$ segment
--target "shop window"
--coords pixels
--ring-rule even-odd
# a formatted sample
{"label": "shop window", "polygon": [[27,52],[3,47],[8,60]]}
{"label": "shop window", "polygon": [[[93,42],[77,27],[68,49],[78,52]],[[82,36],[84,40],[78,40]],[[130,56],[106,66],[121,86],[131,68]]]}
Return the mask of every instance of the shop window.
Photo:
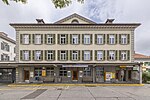
{"label": "shop window", "polygon": [[48,68],[46,68],[46,76],[54,76],[54,68],[52,67]]}
{"label": "shop window", "polygon": [[104,76],[104,68],[102,67],[96,67],[96,76]]}
{"label": "shop window", "polygon": [[91,76],[91,68],[89,66],[88,68],[84,68],[84,76],[86,77],[87,76]]}
{"label": "shop window", "polygon": [[62,76],[67,76],[67,72],[66,68],[60,68],[59,75]]}
{"label": "shop window", "polygon": [[35,76],[40,77],[38,76],[42,76],[42,68],[35,68]]}

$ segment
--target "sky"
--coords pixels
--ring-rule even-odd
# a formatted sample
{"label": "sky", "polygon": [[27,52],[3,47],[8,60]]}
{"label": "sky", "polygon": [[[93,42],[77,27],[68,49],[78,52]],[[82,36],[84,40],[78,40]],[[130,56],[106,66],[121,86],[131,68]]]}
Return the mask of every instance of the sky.
{"label": "sky", "polygon": [[43,19],[47,23],[52,23],[65,17],[74,13],[80,14],[80,15],[90,19],[98,23],[103,23],[105,22],[107,18],[113,18],[115,19],[115,23],[141,23],[141,27],[140,25],[135,31],[135,51],[138,53],[147,54],[145,55],[150,55],[150,8],[149,3],[150,5],[150,0],[85,0],[84,4],[79,4],[81,3],[75,2],[78,0],[73,0],[72,4],[68,7],[66,7],[62,9],[56,9],[51,1],[52,0],[28,0],[27,4],[16,3],[12,1],[10,1],[10,5],[6,5],[0,0],[0,31],[3,32],[7,33],[11,38],[15,39],[15,30],[8,24],[13,23],[35,23],[37,18]]}

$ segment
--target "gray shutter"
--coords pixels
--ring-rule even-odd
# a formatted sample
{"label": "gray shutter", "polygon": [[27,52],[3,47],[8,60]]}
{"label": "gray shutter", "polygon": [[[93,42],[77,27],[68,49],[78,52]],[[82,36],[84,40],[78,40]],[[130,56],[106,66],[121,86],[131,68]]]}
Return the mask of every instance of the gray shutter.
{"label": "gray shutter", "polygon": [[116,56],[115,60],[119,60],[117,59],[118,57],[118,53],[116,49],[115,52],[115,58]]}
{"label": "gray shutter", "polygon": [[22,58],[23,54],[23,51],[21,49],[20,54],[20,60],[23,60],[23,56]]}
{"label": "gray shutter", "polygon": [[47,58],[47,52],[49,51],[45,50],[45,60],[49,60]]}
{"label": "gray shutter", "polygon": [[130,34],[128,34],[127,37],[127,43],[130,44]]}
{"label": "gray shutter", "polygon": [[57,51],[58,56],[58,60],[60,60],[60,50]]}
{"label": "gray shutter", "polygon": [[20,34],[20,44],[23,44],[22,38],[23,40],[23,34]]}
{"label": "gray shutter", "polygon": [[73,43],[72,38],[72,34],[70,34],[70,44],[73,44],[72,41]]}
{"label": "gray shutter", "polygon": [[121,44],[121,34],[119,34],[119,44]]}
{"label": "gray shutter", "polygon": [[70,60],[74,60],[72,58],[72,54],[73,52],[71,49],[70,52]]}
{"label": "gray shutter", "polygon": [[7,51],[9,51],[10,47],[11,46],[7,45]]}
{"label": "gray shutter", "polygon": [[127,51],[128,60],[130,60],[130,50]]}
{"label": "gray shutter", "polygon": [[78,50],[78,61],[80,61],[80,50]]}
{"label": "gray shutter", "polygon": [[34,58],[35,54],[35,51],[33,49],[32,54],[32,59],[35,60],[35,56]]}
{"label": "gray shutter", "polygon": [[45,44],[47,44],[47,34],[45,34]]}
{"label": "gray shutter", "polygon": [[80,44],[80,34],[78,34],[78,44]]}
{"label": "gray shutter", "polygon": [[107,44],[109,44],[109,34],[107,34]]}
{"label": "gray shutter", "polygon": [[84,34],[82,34],[82,44],[84,44]]}
{"label": "gray shutter", "polygon": [[91,33],[90,36],[90,44],[94,44],[92,43],[93,41],[93,37],[92,39],[93,35]]}
{"label": "gray shutter", "polygon": [[105,34],[103,34],[103,44],[105,44]]}
{"label": "gray shutter", "polygon": [[95,34],[95,44],[97,44],[97,34]]}
{"label": "gray shutter", "polygon": [[41,50],[41,60],[43,60],[43,50]]}
{"label": "gray shutter", "polygon": [[53,52],[53,60],[55,60],[55,50],[51,51]]}
{"label": "gray shutter", "polygon": [[68,44],[68,34],[66,34],[66,43],[64,44]]}
{"label": "gray shutter", "polygon": [[93,53],[91,49],[90,51],[90,59],[91,61],[93,57]]}
{"label": "gray shutter", "polygon": [[31,50],[29,50],[29,60],[31,60]]}
{"label": "gray shutter", "polygon": [[29,44],[31,44],[31,34],[27,34],[29,35]]}
{"label": "gray shutter", "polygon": [[58,34],[57,37],[58,41],[57,39],[59,45],[60,43],[60,34]]}
{"label": "gray shutter", "polygon": [[105,60],[105,50],[103,50],[103,60]]}
{"label": "gray shutter", "polygon": [[118,36],[119,35],[115,34],[115,44],[117,44],[118,40]]}
{"label": "gray shutter", "polygon": [[84,50],[82,50],[82,60],[84,60]]}
{"label": "gray shutter", "polygon": [[97,60],[97,50],[95,50],[95,60]]}
{"label": "gray shutter", "polygon": [[109,55],[109,51],[107,49],[107,60],[110,60]]}
{"label": "gray shutter", "polygon": [[65,53],[66,51],[66,60],[68,60],[68,51],[66,49]]}
{"label": "gray shutter", "polygon": [[121,60],[121,49],[119,52],[119,60]]}
{"label": "gray shutter", "polygon": [[3,61],[3,55],[1,53],[1,61]]}
{"label": "gray shutter", "polygon": [[32,41],[34,45],[35,42],[35,34],[32,35]]}
{"label": "gray shutter", "polygon": [[1,49],[4,50],[4,45],[1,41]]}
{"label": "gray shutter", "polygon": [[54,45],[55,43],[55,34],[53,34],[53,41],[52,39]]}
{"label": "gray shutter", "polygon": [[41,44],[43,44],[43,34],[41,34]]}

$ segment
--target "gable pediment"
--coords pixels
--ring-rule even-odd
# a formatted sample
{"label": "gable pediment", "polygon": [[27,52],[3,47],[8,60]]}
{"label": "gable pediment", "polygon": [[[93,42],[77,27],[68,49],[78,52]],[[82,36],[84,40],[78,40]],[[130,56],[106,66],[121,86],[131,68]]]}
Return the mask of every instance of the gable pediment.
{"label": "gable pediment", "polygon": [[76,14],[73,14],[58,21],[53,24],[96,24],[96,23],[90,20],[75,13]]}

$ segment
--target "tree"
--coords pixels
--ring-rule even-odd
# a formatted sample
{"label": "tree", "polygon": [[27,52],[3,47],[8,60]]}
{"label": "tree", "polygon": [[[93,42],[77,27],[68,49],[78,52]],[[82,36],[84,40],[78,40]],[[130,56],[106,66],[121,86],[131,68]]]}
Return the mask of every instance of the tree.
{"label": "tree", "polygon": [[[55,7],[56,8],[63,8],[70,5],[72,2],[72,0],[51,0]],[[28,3],[27,2],[27,0],[12,0],[10,1],[20,2],[24,4]],[[9,1],[11,0],[2,0],[5,4],[9,5]],[[83,0],[77,0],[78,2],[83,3],[85,1]]]}

